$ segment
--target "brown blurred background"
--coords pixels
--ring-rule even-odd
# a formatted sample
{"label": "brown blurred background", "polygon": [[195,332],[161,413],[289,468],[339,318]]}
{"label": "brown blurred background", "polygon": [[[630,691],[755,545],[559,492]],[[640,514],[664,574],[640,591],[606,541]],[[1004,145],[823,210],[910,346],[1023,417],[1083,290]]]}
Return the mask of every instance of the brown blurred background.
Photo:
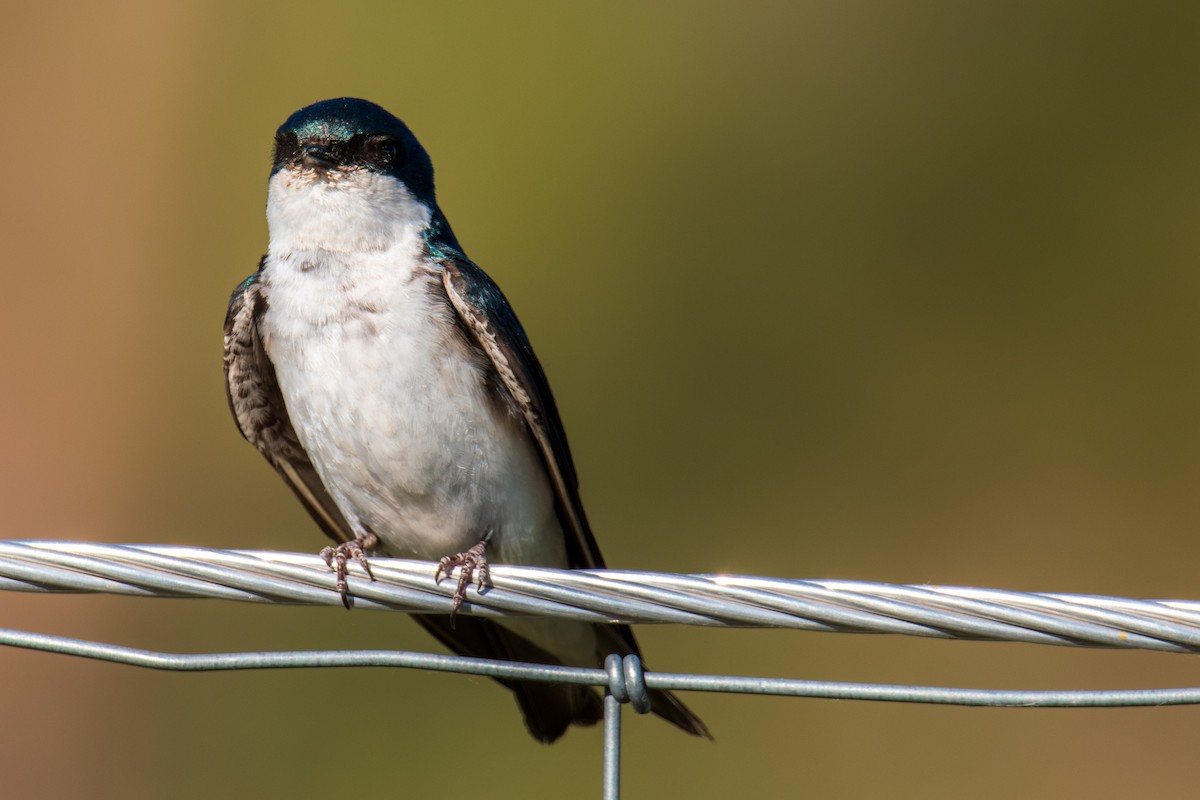
{"label": "brown blurred background", "polygon": [[[273,129],[295,108],[332,95],[366,96],[405,118],[435,158],[442,204],[470,255],[500,282],[522,316],[553,383],[572,441],[590,514],[611,565],[632,568],[924,582],[1200,599],[1200,233],[1199,7],[1114,3],[277,3],[130,2],[12,7],[0,32],[4,164],[0,188],[4,250],[1,535],[316,551],[325,542],[274,474],[238,436],[226,409],[220,370],[221,324],[228,295],[265,249],[264,194]],[[379,670],[177,675],[0,649],[3,796],[36,798],[423,797],[449,792],[498,797],[599,796],[601,731],[575,731],[551,749],[526,738],[510,695],[484,679]],[[1200,710],[979,710],[692,694],[717,743],[694,741],[654,719],[626,717],[625,788],[630,797],[1039,797],[1158,796],[1191,791]],[[1110,688],[1200,684],[1200,661],[1178,656],[865,637],[650,627],[640,633],[653,666],[669,670],[923,684],[1028,688]],[[195,602],[0,595],[0,625],[173,651],[347,647],[437,649],[410,621],[392,615]]]}

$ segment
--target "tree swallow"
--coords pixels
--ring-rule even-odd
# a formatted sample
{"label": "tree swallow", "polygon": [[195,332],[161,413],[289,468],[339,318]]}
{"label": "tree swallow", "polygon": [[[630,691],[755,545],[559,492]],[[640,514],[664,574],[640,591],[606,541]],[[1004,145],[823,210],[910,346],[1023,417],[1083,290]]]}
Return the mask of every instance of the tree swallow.
{"label": "tree swallow", "polygon": [[[496,284],[466,256],[435,199],[432,160],[406,125],[376,104],[342,97],[310,105],[289,117],[276,133],[267,204],[270,244],[256,271],[233,292],[225,325],[224,364],[229,404],[241,433],[279,473],[336,546],[323,551],[346,601],[346,559],[367,563],[365,552],[439,561],[438,575],[460,568],[455,609],[471,580],[485,581],[487,561],[559,568],[604,568],[604,562],[585,516],[567,440],[546,377],[514,312]],[[533,618],[496,620],[440,615],[414,615],[440,642],[462,655],[587,667],[601,666],[606,655],[640,653],[628,626]],[[514,693],[530,733],[541,742],[554,742],[571,724],[591,725],[602,718],[602,701],[591,687],[501,680]],[[709,736],[703,722],[668,691],[651,691],[654,712],[691,734]]]}

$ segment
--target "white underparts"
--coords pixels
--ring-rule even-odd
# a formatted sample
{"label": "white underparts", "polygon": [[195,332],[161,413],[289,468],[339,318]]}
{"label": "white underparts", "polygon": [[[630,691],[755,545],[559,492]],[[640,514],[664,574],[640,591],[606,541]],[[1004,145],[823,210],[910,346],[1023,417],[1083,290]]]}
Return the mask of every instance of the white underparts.
{"label": "white underparts", "polygon": [[500,561],[566,566],[564,548],[544,467],[527,432],[490,393],[485,377],[486,359],[468,345],[445,296],[438,265],[425,259],[422,237],[432,212],[394,178],[362,170],[322,176],[282,170],[271,178],[268,206],[271,240],[262,280],[268,303],[261,328],[294,428],[325,485],[358,533],[370,528],[394,555],[436,559],[466,550],[490,530],[496,531],[489,553]]}
{"label": "white underparts", "polygon": [[[466,337],[446,296],[439,264],[426,259],[423,237],[433,213],[394,178],[364,170],[331,171],[281,170],[271,177],[267,209],[271,241],[260,281],[267,304],[259,327],[296,434],[330,494],[357,533],[375,532],[390,555],[434,560],[468,550],[490,531],[488,556],[493,562],[565,567],[568,558],[547,475],[530,434],[493,395],[486,378],[491,363]],[[593,664],[597,645],[593,625],[533,619],[504,623],[568,663]]]}

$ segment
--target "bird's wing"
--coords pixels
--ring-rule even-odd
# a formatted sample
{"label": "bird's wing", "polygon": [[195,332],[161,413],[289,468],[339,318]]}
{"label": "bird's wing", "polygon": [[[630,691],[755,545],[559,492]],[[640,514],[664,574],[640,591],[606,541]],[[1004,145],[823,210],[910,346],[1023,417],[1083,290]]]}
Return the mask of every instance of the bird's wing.
{"label": "bird's wing", "polygon": [[238,286],[232,295],[225,323],[224,342],[224,368],[228,401],[235,420],[243,436],[260,452],[282,477],[325,533],[336,542],[347,542],[355,539],[353,531],[329,494],[299,441],[288,415],[272,363],[264,350],[258,323],[267,304],[259,282],[259,271]]}
{"label": "bird's wing", "polygon": [[567,540],[568,561],[571,568],[604,568],[604,562],[588,523],[578,491],[578,481],[564,430],[547,379],[518,319],[498,286],[477,266],[464,258],[451,257],[442,261],[444,286],[452,306],[470,336],[491,362],[495,379],[515,412],[523,419],[538,445],[555,493],[557,511]]}
{"label": "bird's wing", "polygon": [[[443,282],[451,303],[466,330],[490,361],[496,378],[515,413],[522,417],[537,442],[555,491],[557,509],[566,540],[570,568],[604,568],[604,561],[588,524],[578,492],[578,482],[566,437],[547,379],[516,316],[500,289],[480,268],[463,258],[443,259]],[[529,701],[514,687],[531,731],[546,742],[557,736],[544,734],[545,730],[562,732],[557,726],[566,708],[574,708],[575,722],[591,725],[595,715],[595,703],[583,704],[580,697],[560,698],[557,704],[541,703],[556,709],[543,719],[531,715]],[[669,691],[651,691],[654,711],[689,733],[712,738],[702,721]],[[599,653],[618,652],[640,654],[640,648],[627,625],[598,625]],[[510,652],[523,656],[530,654],[520,648],[534,647],[496,625],[493,631],[473,638],[487,644],[488,655],[503,657]],[[471,652],[466,643],[425,620],[421,623],[458,652]]]}

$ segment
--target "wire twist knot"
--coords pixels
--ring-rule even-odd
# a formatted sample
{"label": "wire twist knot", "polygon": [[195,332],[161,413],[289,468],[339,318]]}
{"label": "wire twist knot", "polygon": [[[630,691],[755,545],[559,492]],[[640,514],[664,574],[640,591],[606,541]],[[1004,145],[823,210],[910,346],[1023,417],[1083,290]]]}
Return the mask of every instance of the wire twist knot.
{"label": "wire twist knot", "polygon": [[619,703],[630,703],[637,714],[645,714],[650,712],[652,704],[645,682],[645,673],[639,657],[633,653],[623,657],[617,654],[610,654],[605,660],[605,668],[608,678],[608,691]]}

